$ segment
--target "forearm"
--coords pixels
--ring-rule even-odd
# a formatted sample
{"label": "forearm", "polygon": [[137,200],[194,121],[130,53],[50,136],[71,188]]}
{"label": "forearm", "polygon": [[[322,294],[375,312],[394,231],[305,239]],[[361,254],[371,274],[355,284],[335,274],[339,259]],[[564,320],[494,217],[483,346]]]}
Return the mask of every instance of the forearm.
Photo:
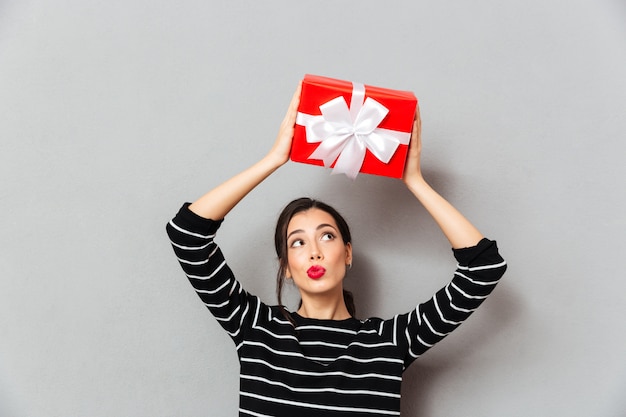
{"label": "forearm", "polygon": [[230,210],[234,207],[252,190],[283,164],[268,155],[253,165],[210,191],[201,197],[188,207],[191,211],[202,217],[217,220],[223,219]]}
{"label": "forearm", "polygon": [[406,182],[407,187],[415,196],[430,214],[441,229],[453,248],[457,249],[475,246],[483,237],[482,233],[470,222],[454,207],[431,187],[421,176]]}

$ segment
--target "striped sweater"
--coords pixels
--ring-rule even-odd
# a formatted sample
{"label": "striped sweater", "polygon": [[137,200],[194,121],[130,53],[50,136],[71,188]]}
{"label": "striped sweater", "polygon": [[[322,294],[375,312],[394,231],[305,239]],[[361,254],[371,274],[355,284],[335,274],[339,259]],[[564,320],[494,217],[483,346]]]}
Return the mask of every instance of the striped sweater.
{"label": "striped sweater", "polygon": [[353,318],[338,321],[311,319],[292,313],[296,326],[285,319],[278,306],[269,306],[245,291],[234,277],[214,239],[221,222],[202,218],[190,211],[186,203],[167,225],[167,231],[179,262],[197,294],[235,343],[240,363],[240,416],[272,417],[345,416],[399,416],[402,372],[417,358],[457,327],[478,307],[494,288],[507,266],[500,256],[495,242],[483,239],[477,246],[453,251],[458,263],[453,279],[430,299],[409,312],[386,320],[375,318],[360,320]]}

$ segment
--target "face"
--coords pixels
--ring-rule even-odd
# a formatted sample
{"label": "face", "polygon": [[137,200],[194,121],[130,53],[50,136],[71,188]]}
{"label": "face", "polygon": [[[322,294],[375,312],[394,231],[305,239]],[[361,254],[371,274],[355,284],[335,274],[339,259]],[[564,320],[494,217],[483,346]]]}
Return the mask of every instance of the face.
{"label": "face", "polygon": [[344,244],[342,237],[332,216],[323,210],[313,208],[294,215],[287,226],[287,276],[292,278],[299,289],[303,300],[310,297],[335,297],[342,294],[342,284],[346,271],[346,266],[352,262],[352,249],[350,243]]}

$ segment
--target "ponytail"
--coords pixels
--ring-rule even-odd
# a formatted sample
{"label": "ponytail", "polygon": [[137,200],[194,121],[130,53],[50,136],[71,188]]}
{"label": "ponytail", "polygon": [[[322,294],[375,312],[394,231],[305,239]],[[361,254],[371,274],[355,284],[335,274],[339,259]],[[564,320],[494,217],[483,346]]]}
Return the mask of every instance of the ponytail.
{"label": "ponytail", "polygon": [[355,306],[353,294],[349,291],[345,289],[343,289],[343,296],[346,307],[349,313],[352,317],[355,317],[356,313],[356,308]]}

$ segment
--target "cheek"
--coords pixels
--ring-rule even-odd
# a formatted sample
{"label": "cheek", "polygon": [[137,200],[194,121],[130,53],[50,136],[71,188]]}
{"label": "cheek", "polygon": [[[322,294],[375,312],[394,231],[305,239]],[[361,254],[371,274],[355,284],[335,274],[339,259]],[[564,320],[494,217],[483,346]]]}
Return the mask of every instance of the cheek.
{"label": "cheek", "polygon": [[349,251],[344,244],[339,246],[334,249],[335,256],[337,259],[344,260],[349,257]]}
{"label": "cheek", "polygon": [[298,251],[293,251],[295,252],[289,253],[287,255],[287,263],[286,263],[289,269],[294,270],[292,269],[297,269],[299,265],[303,264],[302,255],[299,255]]}

